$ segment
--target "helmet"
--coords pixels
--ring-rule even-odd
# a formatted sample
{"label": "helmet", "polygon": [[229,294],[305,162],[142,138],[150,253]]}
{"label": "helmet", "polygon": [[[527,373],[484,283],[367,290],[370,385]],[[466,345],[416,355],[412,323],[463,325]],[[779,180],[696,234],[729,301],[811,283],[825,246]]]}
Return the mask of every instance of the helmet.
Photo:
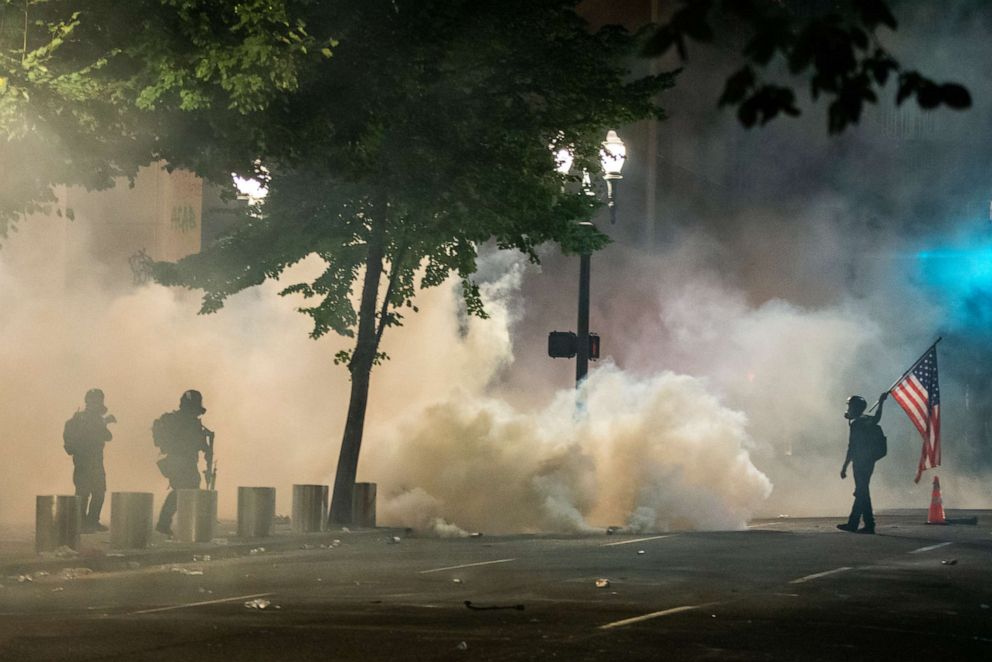
{"label": "helmet", "polygon": [[84,401],[87,406],[103,405],[105,396],[103,391],[98,388],[94,388],[87,391],[84,397]]}
{"label": "helmet", "polygon": [[865,399],[858,395],[852,395],[846,401],[848,412],[844,415],[850,418],[859,416],[864,412],[867,407],[867,403]]}
{"label": "helmet", "polygon": [[84,397],[85,409],[92,412],[102,415],[106,413],[107,409],[104,403],[104,392],[100,389],[94,388],[87,391]]}
{"label": "helmet", "polygon": [[199,391],[190,389],[184,392],[181,397],[179,407],[181,411],[190,412],[198,416],[203,414],[207,411],[202,405],[202,395]]}

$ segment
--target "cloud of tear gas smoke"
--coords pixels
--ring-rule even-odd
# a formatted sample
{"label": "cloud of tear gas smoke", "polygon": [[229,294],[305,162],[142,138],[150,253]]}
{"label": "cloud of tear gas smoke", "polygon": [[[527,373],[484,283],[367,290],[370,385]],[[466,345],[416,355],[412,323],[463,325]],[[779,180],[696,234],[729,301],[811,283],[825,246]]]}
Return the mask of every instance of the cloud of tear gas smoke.
{"label": "cloud of tear gas smoke", "polygon": [[638,380],[609,365],[596,371],[580,391],[562,390],[547,407],[526,414],[499,400],[457,393],[404,424],[404,444],[389,444],[376,463],[381,483],[408,488],[386,502],[382,519],[429,528],[452,523],[463,529],[493,531],[581,531],[613,523],[639,530],[700,529],[732,529],[742,527],[771,491],[771,483],[750,461],[745,417],[722,406],[696,379],[665,373]]}
{"label": "cloud of tear gas smoke", "polygon": [[[81,407],[83,395],[92,386],[104,389],[109,409],[118,419],[105,452],[109,491],[152,491],[159,506],[168,486],[158,471],[149,427],[156,417],[177,407],[180,394],[191,387],[202,391],[208,411],[201,420],[215,432],[221,516],[234,516],[237,485],[277,486],[279,512],[289,512],[292,483],[327,483],[333,479],[350,387],[345,368],[333,365],[333,354],[346,345],[337,336],[311,341],[309,320],[294,310],[301,302],[277,296],[278,283],[237,295],[216,315],[197,316],[199,298],[193,293],[154,286],[135,288],[119,283],[106,287],[106,267],[90,249],[89,219],[78,217],[74,223],[44,218],[30,219],[0,252],[0,364],[6,377],[0,384],[0,420],[6,461],[0,470],[0,521],[31,521],[35,494],[72,493],[72,460],[62,451],[62,423]],[[404,442],[395,432],[395,422],[432,403],[454,385],[479,394],[493,374],[510,360],[509,308],[494,308],[492,324],[474,324],[470,334],[453,285],[420,293],[424,314],[411,316],[409,325],[386,335],[383,348],[396,357],[374,372],[365,445]],[[490,294],[519,280],[521,266],[508,263],[502,283],[486,286]],[[317,262],[301,264],[287,279],[321,268]],[[109,499],[103,516],[109,519]]]}
{"label": "cloud of tear gas smoke", "polygon": [[[491,320],[465,318],[455,285],[422,293],[423,313],[411,318],[408,326],[387,336],[386,350],[395,356],[375,373],[360,477],[380,482],[382,521],[430,528],[440,535],[461,535],[463,531],[580,530],[596,524],[621,522],[647,529],[739,527],[770,491],[769,481],[750,462],[745,417],[722,406],[697,380],[665,373],[636,379],[616,369],[600,369],[581,393],[581,407],[572,388],[563,389],[544,410],[532,414],[485,395],[487,385],[512,362],[511,330],[523,310],[514,302],[525,270],[521,258],[501,252],[485,260],[481,275]],[[81,404],[82,394],[93,385],[104,389],[111,412],[119,419],[106,452],[109,491],[152,491],[163,497],[166,483],[157,473],[149,429],[152,419],[176,407],[179,394],[191,386],[202,390],[208,410],[203,423],[216,430],[222,515],[232,516],[237,485],[275,485],[281,495],[279,510],[288,511],[289,486],[296,482],[326,482],[332,476],[349,385],[342,370],[331,365],[336,339],[314,342],[307,338],[307,321],[269,287],[237,296],[217,316],[196,316],[197,297],[155,286],[105,292],[87,277],[86,236],[84,220],[71,227],[43,219],[32,222],[0,254],[4,372],[19,378],[4,380],[2,421],[8,458],[0,486],[0,520],[28,520],[35,494],[71,492],[71,460],[61,451],[61,425]],[[58,258],[81,265],[70,284],[51,253],[54,244],[73,254]],[[71,236],[65,243],[50,243],[65,231]]]}

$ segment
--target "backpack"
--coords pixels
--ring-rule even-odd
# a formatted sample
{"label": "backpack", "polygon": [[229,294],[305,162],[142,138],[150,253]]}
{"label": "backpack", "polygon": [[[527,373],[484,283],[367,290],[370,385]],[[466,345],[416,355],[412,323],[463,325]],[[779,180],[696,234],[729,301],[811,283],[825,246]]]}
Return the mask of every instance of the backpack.
{"label": "backpack", "polygon": [[878,423],[873,423],[868,426],[867,435],[872,458],[876,461],[884,458],[887,454],[887,439],[881,427]]}
{"label": "backpack", "polygon": [[83,424],[79,411],[75,415],[66,421],[63,434],[64,448],[65,452],[69,455],[73,455],[82,448],[82,438],[84,437]]}
{"label": "backpack", "polygon": [[154,445],[164,454],[170,454],[173,450],[175,444],[174,437],[174,428],[173,419],[176,412],[169,412],[161,416],[153,422],[152,429],[152,436]]}

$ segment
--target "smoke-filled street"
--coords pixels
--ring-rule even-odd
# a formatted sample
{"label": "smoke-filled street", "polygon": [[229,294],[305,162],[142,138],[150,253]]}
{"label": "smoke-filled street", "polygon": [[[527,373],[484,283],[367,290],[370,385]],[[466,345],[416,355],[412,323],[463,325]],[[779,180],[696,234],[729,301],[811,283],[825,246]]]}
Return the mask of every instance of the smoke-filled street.
{"label": "smoke-filled street", "polygon": [[709,660],[954,659],[987,659],[992,652],[990,542],[988,527],[930,527],[920,523],[923,512],[880,514],[878,535],[854,540],[834,529],[832,520],[761,520],[742,531],[697,533],[479,537],[454,539],[408,538],[403,531],[381,530],[310,536],[306,550],[267,551],[226,559],[153,565],[68,579],[56,571],[25,584],[4,580],[0,648],[10,660],[153,660],[392,659],[419,660],[652,659]]}
{"label": "smoke-filled street", "polygon": [[992,5],[985,0],[250,0],[128,0],[0,0],[0,660],[554,659],[992,659],[992,66]]}

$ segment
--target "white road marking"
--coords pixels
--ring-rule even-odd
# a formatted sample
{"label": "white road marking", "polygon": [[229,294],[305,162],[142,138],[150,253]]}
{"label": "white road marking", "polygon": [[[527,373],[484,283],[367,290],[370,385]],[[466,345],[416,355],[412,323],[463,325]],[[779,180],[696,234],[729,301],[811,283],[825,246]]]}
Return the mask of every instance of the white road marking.
{"label": "white road marking", "polygon": [[602,546],[613,546],[622,545],[661,539],[671,537],[676,534],[667,534],[665,535],[661,535],[637,539],[625,540],[603,544]]}
{"label": "white road marking", "polygon": [[790,584],[800,584],[815,579],[850,570],[853,568],[849,567],[841,567],[835,569],[823,572],[812,574],[789,581]]}
{"label": "white road marking", "polygon": [[128,615],[136,615],[154,613],[181,609],[199,606],[246,600],[274,595],[270,593],[255,594],[225,598],[213,600],[190,603],[130,612]]}
{"label": "white road marking", "polygon": [[507,559],[488,561],[451,566],[426,570],[419,571],[419,574],[426,574],[451,570],[472,567],[511,562],[517,560],[514,558]]}
{"label": "white road marking", "polygon": [[697,605],[686,605],[672,608],[622,620],[609,623],[598,627],[601,630],[611,629],[649,620],[657,618],[693,610],[712,605],[717,603],[708,603]]}
{"label": "white road marking", "polygon": [[913,550],[908,553],[915,554],[930,551],[954,544],[951,542],[944,542],[938,544],[927,546]]}

